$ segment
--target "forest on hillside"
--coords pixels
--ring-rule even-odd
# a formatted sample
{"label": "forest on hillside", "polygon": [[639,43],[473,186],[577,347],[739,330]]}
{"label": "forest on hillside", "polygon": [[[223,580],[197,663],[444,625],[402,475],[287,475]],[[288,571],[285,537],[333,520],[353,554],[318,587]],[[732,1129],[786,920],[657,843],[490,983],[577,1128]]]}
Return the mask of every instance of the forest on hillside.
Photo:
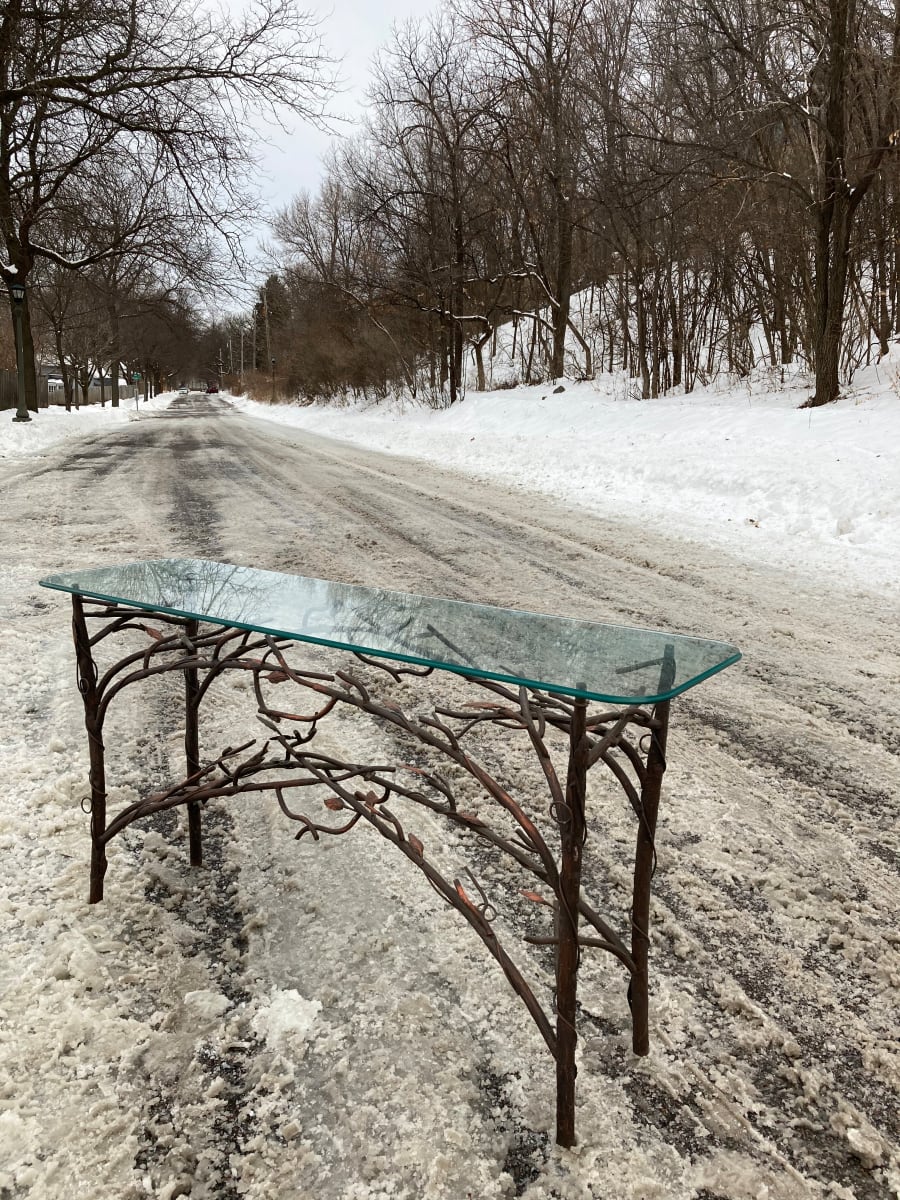
{"label": "forest on hillside", "polygon": [[281,267],[268,281],[249,320],[256,365],[287,389],[312,394],[404,386],[441,404],[457,400],[469,374],[475,387],[485,387],[485,360],[501,327],[513,339],[520,383],[625,369],[647,399],[724,373],[741,378],[755,367],[796,365],[815,374],[810,404],[831,402],[858,366],[884,353],[900,319],[900,221],[896,143],[900,133],[900,10],[885,0],[448,0],[433,19],[399,28],[375,64],[365,129],[335,145],[320,189],[296,197],[274,223]]}

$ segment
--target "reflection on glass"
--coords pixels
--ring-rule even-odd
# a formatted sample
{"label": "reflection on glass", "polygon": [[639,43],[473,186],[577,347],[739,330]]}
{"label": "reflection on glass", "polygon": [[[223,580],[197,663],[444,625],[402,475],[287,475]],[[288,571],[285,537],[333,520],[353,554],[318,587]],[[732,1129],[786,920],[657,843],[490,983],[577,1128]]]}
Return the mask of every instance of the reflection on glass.
{"label": "reflection on glass", "polygon": [[58,574],[40,582],[50,588],[307,641],[615,703],[668,699],[736,661],[741,654],[728,644],[680,635],[343,584],[203,560],[161,560]]}

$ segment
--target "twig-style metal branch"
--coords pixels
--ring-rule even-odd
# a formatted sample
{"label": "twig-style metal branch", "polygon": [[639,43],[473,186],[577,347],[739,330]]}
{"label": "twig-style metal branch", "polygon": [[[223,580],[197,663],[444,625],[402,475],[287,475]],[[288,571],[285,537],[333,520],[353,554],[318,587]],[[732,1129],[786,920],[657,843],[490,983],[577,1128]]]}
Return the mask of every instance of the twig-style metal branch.
{"label": "twig-style metal branch", "polygon": [[361,652],[354,652],[354,657],[366,665],[385,671],[398,683],[404,676],[423,678],[430,676],[434,671],[434,667],[418,667],[410,665],[402,667],[397,667],[390,662],[368,656]]}

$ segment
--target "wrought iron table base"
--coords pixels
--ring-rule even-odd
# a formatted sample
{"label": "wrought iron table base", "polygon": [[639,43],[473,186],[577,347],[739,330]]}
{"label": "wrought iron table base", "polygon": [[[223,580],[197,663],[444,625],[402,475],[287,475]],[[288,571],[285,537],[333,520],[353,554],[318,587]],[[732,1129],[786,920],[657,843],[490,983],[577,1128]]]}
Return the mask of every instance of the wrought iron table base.
{"label": "wrought iron table base", "polygon": [[[301,824],[297,837],[347,833],[362,820],[371,825],[423,872],[432,886],[475,930],[532,1016],[557,1065],[557,1143],[566,1147],[575,1144],[576,1012],[578,970],[585,947],[609,951],[628,970],[634,1053],[645,1056],[649,1049],[648,970],[650,893],[655,861],[655,833],[666,750],[669,701],[591,713],[584,699],[463,675],[489,697],[456,708],[436,708],[427,716],[410,716],[392,701],[379,699],[353,671],[317,672],[292,667],[285,655],[295,643],[269,635],[77,596],[73,594],[73,629],[90,755],[91,903],[102,900],[109,842],[135,820],[181,805],[187,806],[191,864],[202,864],[201,805],[212,798],[271,790],[286,817]],[[388,805],[392,798],[418,804],[479,837],[522,867],[544,891],[522,890],[526,899],[553,909],[553,932],[524,941],[555,948],[555,999],[550,1015],[499,940],[493,925],[495,910],[470,871],[471,894],[459,879],[445,877]],[[175,671],[183,673],[185,692],[185,778],[168,789],[131,804],[108,820],[103,731],[110,702],[130,684]],[[588,772],[600,762],[611,771],[638,819],[629,941],[595,911],[582,894],[581,877],[587,830],[585,811]],[[512,835],[482,815],[459,807],[453,787],[439,769],[344,762],[312,749],[319,722],[339,704],[364,712],[413,737],[419,745],[470,775],[513,827]],[[486,722],[521,733],[529,739],[548,790],[552,835],[547,839],[534,818],[467,749],[466,736]],[[203,763],[200,756],[198,714],[211,682],[230,670],[250,673],[258,716],[270,735],[261,747],[252,740]],[[104,640],[125,630],[144,634],[147,643],[99,673],[94,654]],[[314,701],[310,712],[286,711],[268,700],[271,688],[289,682],[306,689]],[[336,824],[296,811],[297,789],[311,786],[326,790],[325,804]],[[393,677],[429,675],[433,669],[406,667],[356,654],[356,659]],[[562,732],[569,741],[564,777],[558,772],[547,739],[548,730]],[[670,647],[660,660],[660,695],[671,687],[675,662]]]}

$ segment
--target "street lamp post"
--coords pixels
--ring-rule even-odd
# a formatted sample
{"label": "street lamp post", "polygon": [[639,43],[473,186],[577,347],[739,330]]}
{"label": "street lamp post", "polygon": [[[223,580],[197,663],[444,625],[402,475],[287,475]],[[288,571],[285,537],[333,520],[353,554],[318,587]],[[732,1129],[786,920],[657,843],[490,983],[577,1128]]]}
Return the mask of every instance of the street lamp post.
{"label": "street lamp post", "polygon": [[276,361],[273,356],[271,359],[271,403],[275,403],[275,369]]}
{"label": "street lamp post", "polygon": [[16,341],[17,371],[17,410],[13,420],[17,422],[28,422],[32,419],[27,408],[25,394],[25,376],[24,353],[22,326],[22,312],[26,291],[24,283],[17,281],[13,281],[8,284],[11,299]]}

